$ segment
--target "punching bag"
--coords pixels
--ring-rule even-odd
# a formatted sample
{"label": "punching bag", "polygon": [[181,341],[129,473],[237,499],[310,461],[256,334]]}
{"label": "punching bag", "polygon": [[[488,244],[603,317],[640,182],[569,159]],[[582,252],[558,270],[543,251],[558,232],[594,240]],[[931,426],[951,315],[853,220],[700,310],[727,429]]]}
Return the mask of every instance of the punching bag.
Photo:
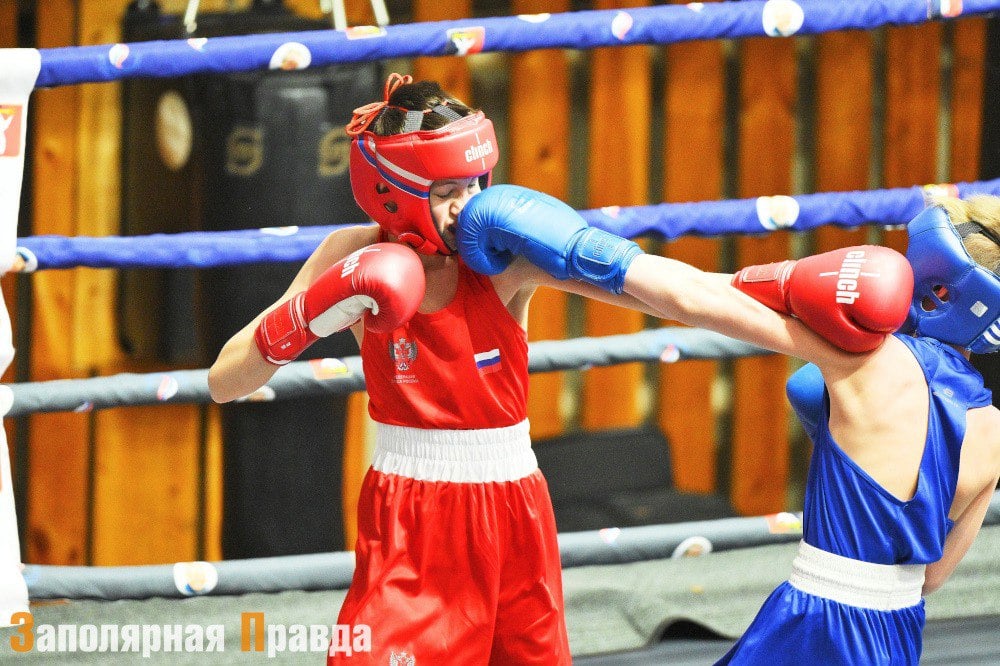
{"label": "punching bag", "polygon": [[[215,77],[204,81],[205,164],[204,229],[209,230],[318,225],[366,219],[354,203],[347,170],[349,142],[343,128],[353,109],[370,99],[378,81],[371,66]],[[327,396],[289,401],[230,404],[221,406],[225,447],[225,508],[223,552],[227,558],[313,552],[343,548],[341,497],[342,448],[347,396]],[[206,270],[200,283],[208,346],[215,353],[232,334],[280,297],[302,264],[271,263]],[[352,335],[346,331],[315,343],[300,359],[347,356],[359,353]]]}
{"label": "punching bag", "polygon": [[[378,62],[288,71],[269,70],[123,82],[123,234],[324,225],[366,221],[351,194],[348,170],[349,143],[344,129],[353,109],[377,97],[382,73]],[[224,454],[222,549],[224,558],[231,559],[342,550],[344,545],[341,487],[342,456],[347,396],[327,396],[287,401],[231,403],[220,406]],[[228,338],[283,294],[302,262],[229,266],[201,270],[123,270],[119,285],[122,346],[136,357],[165,362],[210,364]],[[196,34],[188,35],[179,17],[162,15],[155,3],[132,3],[124,20],[124,38],[130,41],[329,29],[328,24],[295,16],[278,2],[256,3],[248,11],[198,15]],[[317,342],[301,359],[354,355],[358,351],[352,336],[345,332]]]}

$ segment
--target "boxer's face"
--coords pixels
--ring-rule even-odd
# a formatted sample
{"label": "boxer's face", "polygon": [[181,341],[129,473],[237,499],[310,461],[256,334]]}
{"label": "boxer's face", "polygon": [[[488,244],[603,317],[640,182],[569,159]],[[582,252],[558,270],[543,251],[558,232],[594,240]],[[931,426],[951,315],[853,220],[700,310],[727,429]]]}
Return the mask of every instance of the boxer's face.
{"label": "boxer's face", "polygon": [[458,248],[455,239],[455,230],[459,214],[471,197],[480,191],[480,184],[478,176],[469,178],[446,179],[434,181],[431,186],[429,193],[429,202],[432,218],[441,237],[446,245],[454,251]]}

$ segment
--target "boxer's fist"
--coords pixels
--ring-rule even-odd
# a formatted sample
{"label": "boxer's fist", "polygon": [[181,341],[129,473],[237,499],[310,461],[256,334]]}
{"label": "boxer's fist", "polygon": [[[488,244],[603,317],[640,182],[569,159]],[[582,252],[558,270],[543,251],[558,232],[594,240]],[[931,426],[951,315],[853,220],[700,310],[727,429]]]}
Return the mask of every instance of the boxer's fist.
{"label": "boxer's fist", "polygon": [[366,330],[383,333],[391,331],[407,322],[415,313],[424,295],[425,277],[420,259],[411,248],[391,243],[378,243],[357,250],[325,271],[309,288],[295,295],[265,315],[255,332],[255,340],[263,357],[270,363],[282,365],[293,360],[316,340],[351,326],[363,317]]}
{"label": "boxer's fist", "polygon": [[551,196],[525,188],[511,185],[494,185],[471,198],[459,215],[457,234],[458,248],[463,259],[472,269],[485,274],[495,274],[504,270],[516,256],[522,256],[557,279],[571,278],[592,284],[616,294],[622,293],[625,274],[629,264],[642,250],[633,242],[589,226],[575,210]]}
{"label": "boxer's fist", "polygon": [[811,329],[839,348],[851,352],[871,351],[880,345],[886,336],[896,331],[905,321],[912,297],[913,285],[912,269],[904,256],[888,248],[876,246],[858,246],[835,250],[796,261],[787,261],[745,268],[736,273],[732,282],[734,286],[776,311],[796,316]]}

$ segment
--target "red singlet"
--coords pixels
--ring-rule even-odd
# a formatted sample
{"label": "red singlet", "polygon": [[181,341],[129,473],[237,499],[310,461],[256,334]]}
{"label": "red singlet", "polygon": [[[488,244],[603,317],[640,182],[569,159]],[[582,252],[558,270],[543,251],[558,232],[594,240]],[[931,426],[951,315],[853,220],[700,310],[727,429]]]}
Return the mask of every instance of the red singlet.
{"label": "red singlet", "polygon": [[528,380],[526,334],[497,296],[490,280],[459,263],[458,284],[455,296],[445,308],[430,314],[416,314],[408,324],[384,336],[366,330],[361,351],[369,399],[369,412],[375,422],[428,429],[474,429],[510,426],[525,421]]}

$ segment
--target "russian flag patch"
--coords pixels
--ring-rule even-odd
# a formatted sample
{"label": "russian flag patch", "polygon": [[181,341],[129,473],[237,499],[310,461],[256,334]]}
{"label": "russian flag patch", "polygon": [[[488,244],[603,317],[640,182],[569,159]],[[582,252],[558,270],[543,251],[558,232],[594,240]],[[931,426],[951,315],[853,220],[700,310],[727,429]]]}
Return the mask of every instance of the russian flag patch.
{"label": "russian flag patch", "polygon": [[495,348],[489,351],[474,354],[474,359],[480,374],[487,374],[495,372],[499,370],[501,366],[501,358],[499,349]]}

